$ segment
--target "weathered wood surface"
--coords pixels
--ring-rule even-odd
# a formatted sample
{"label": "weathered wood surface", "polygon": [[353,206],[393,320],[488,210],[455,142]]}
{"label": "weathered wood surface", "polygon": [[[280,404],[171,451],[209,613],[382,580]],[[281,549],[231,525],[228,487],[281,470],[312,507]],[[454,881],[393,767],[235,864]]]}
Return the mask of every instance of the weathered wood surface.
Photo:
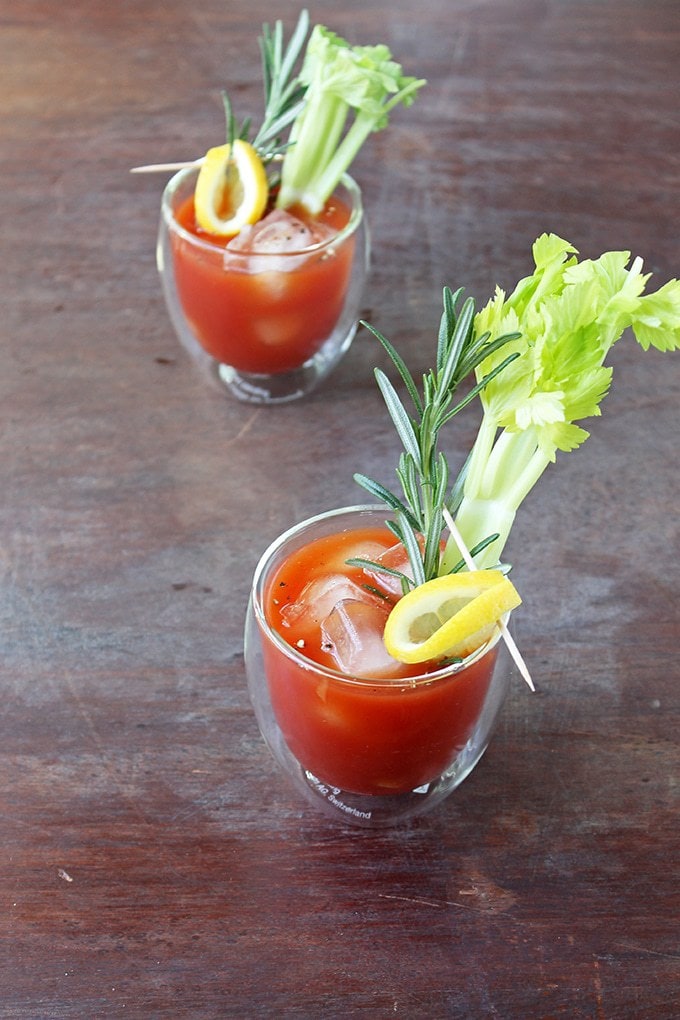
{"label": "weathered wood surface", "polygon": [[[522,510],[509,549],[525,599],[517,636],[540,689],[535,696],[517,684],[484,761],[442,809],[407,828],[380,834],[344,830],[307,809],[279,777],[260,739],[246,694],[242,650],[243,611],[252,570],[263,547],[286,526],[321,509],[359,501],[354,469],[390,480],[396,449],[370,370],[383,356],[364,332],[327,385],[305,402],[271,410],[245,407],[207,387],[175,340],[164,309],[153,257],[162,180],[128,176],[132,164],[197,156],[222,136],[221,88],[228,84],[244,113],[260,102],[256,33],[277,15],[292,27],[298,6],[224,2],[4,0],[0,20],[1,255],[0,748],[0,1014],[3,1018],[238,1017],[669,1018],[680,1013],[678,865],[678,357],[642,352],[628,340],[614,351],[615,384],[587,445],[548,474]],[[363,315],[397,343],[416,372],[429,365],[444,284],[463,284],[480,300],[529,271],[529,244],[545,229],[567,236],[588,257],[614,247],[641,253],[660,284],[678,273],[680,11],[675,0],[489,0],[357,1],[311,7],[311,15],[355,41],[386,41],[408,70],[430,80],[417,104],[371,140],[355,165],[372,225],[375,259]],[[462,458],[477,425],[473,414],[452,434],[451,459]]]}

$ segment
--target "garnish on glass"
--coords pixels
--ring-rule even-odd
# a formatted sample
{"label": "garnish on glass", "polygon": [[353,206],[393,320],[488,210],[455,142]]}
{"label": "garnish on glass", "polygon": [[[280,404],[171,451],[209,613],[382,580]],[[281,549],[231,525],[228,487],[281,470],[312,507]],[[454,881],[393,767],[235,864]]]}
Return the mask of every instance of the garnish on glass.
{"label": "garnish on glass", "polygon": [[[359,473],[354,480],[393,512],[396,520],[386,522],[408,554],[408,569],[399,570],[374,561],[353,561],[369,569],[397,576],[403,593],[387,621],[384,638],[389,653],[399,661],[416,662],[439,657],[465,655],[488,638],[488,628],[499,625],[524,678],[534,686],[502,618],[520,599],[498,564],[518,508],[558,451],[568,452],[580,446],[589,435],[576,421],[597,414],[611,383],[612,369],[603,365],[610,348],[630,328],[643,349],[673,350],[680,345],[680,282],[674,279],[654,293],[643,294],[649,275],[644,275],[640,258],[628,268],[630,252],[607,252],[596,260],[577,261],[575,247],[553,234],[543,234],[533,245],[535,271],[520,282],[507,300],[501,288],[477,315],[470,297],[458,308],[462,292],[445,291],[435,368],[423,377],[422,394],[395,348],[375,328],[368,326],[385,348],[406,389],[413,409],[409,412],[386,375],[376,368],[376,380],[404,449],[396,469],[402,495]],[[478,396],[484,413],[473,448],[452,486],[446,457],[438,448],[439,430]],[[477,383],[454,404],[457,387],[474,371]],[[494,606],[488,593],[496,583],[499,600]]]}
{"label": "garnish on glass", "polygon": [[[309,26],[309,14],[303,9],[289,43],[285,46],[281,21],[277,21],[273,29],[264,24],[260,42],[265,109],[261,125],[255,132],[251,117],[238,121],[227,93],[223,92],[227,142],[209,150],[203,158],[185,163],[158,164],[133,168],[133,172],[152,172],[200,165],[196,189],[196,219],[202,228],[216,237],[233,237],[244,227],[260,222],[270,204],[283,211],[299,205],[311,216],[317,216],[371,133],[386,128],[390,112],[398,105],[410,106],[425,81],[406,76],[385,45],[353,46],[325,27],[316,24],[302,53]],[[265,168],[276,158],[281,161],[277,178],[268,179]]]}

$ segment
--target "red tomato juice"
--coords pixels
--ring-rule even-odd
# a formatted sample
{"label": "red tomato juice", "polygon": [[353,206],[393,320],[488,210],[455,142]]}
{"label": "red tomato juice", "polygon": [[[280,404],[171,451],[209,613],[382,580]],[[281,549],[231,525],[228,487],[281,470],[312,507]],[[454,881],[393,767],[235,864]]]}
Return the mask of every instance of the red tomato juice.
{"label": "red tomato juice", "polygon": [[265,635],[263,642],[265,670],[274,713],[288,746],[302,766],[325,783],[356,794],[381,795],[406,792],[430,782],[442,774],[465,745],[479,717],[488,690],[496,660],[497,646],[463,669],[444,672],[434,664],[424,676],[426,666],[406,667],[395,662],[394,677],[377,679],[343,677],[324,648],[319,628],[310,622],[286,627],[284,606],[295,602],[309,579],[340,568],[350,578],[364,584],[363,570],[343,563],[348,556],[357,556],[357,543],[365,543],[373,560],[378,546],[385,550],[394,544],[394,535],[383,527],[353,530],[317,539],[290,555],[271,576],[264,591],[264,614],[269,625],[296,651],[304,646],[304,654],[290,655]]}
{"label": "red tomato juice", "polygon": [[[245,258],[233,260],[233,265],[225,265],[225,241],[204,232],[196,224],[192,195],[174,212],[177,223],[201,242],[194,243],[176,232],[171,232],[177,291],[186,316],[202,347],[216,360],[243,372],[277,374],[298,368],[316,353],[337,323],[343,307],[351,275],[355,244],[353,232],[336,244],[327,244],[303,257],[295,256],[295,268],[284,271],[275,268],[251,273],[244,268]],[[350,210],[340,199],[332,196],[317,219],[340,232],[349,222]],[[310,218],[301,208],[295,207],[288,211],[308,223]],[[255,256],[260,264],[291,256]]]}

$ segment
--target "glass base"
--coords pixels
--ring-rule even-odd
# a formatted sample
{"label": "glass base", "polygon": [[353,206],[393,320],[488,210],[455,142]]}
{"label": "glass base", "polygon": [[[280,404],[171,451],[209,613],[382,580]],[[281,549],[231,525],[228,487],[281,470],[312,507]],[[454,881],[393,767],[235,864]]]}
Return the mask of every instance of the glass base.
{"label": "glass base", "polygon": [[333,787],[319,780],[310,771],[302,771],[302,779],[307,788],[304,794],[326,813],[336,819],[358,827],[377,828],[394,826],[427,813],[443,801],[469,774],[483,755],[486,747],[480,748],[469,744],[463,750],[449,770],[435,780],[425,785],[404,793],[381,796],[356,794]]}
{"label": "glass base", "polygon": [[273,374],[265,374],[242,372],[228,365],[212,362],[212,370],[216,378],[234,397],[243,402],[269,405],[289,402],[300,398],[311,392],[333,369],[339,360],[349,348],[356,332],[357,326],[356,321],[350,327],[341,343],[326,344],[320,351],[301,366],[288,372]]}

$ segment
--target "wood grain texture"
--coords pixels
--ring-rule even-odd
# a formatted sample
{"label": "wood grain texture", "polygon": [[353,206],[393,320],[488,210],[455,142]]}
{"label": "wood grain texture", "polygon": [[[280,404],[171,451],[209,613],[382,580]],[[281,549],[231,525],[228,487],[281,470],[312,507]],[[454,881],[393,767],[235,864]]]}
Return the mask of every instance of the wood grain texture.
{"label": "wood grain texture", "polygon": [[[680,359],[621,344],[614,352],[615,384],[587,445],[547,474],[520,514],[508,552],[525,599],[516,634],[540,690],[534,697],[517,684],[483,763],[441,809],[403,829],[375,834],[341,828],[308,810],[279,777],[259,737],[244,683],[242,630],[249,581],[260,552],[283,528],[321,509],[362,501],[351,474],[358,469],[389,482],[397,450],[371,372],[384,358],[364,332],[329,381],[306,401],[272,410],[244,407],[206,385],[172,335],[153,261],[162,181],[129,177],[134,164],[199,156],[223,131],[220,90],[227,85],[242,112],[260,109],[257,35],[263,20],[296,21],[294,3],[157,0],[4,0],[0,20],[1,295],[0,448],[0,1017],[15,1020],[78,1018],[445,1018],[669,1020],[680,1013],[678,858],[678,411]],[[370,141],[355,165],[372,226],[375,260],[362,314],[396,342],[416,373],[430,364],[443,285],[464,285],[480,300],[528,272],[530,243],[544,229],[562,233],[588,257],[614,247],[641,253],[659,285],[678,273],[680,11],[675,0],[391,0],[352,0],[341,5],[311,4],[310,15],[357,42],[386,41],[408,71],[430,81],[417,104]],[[472,414],[452,433],[450,458],[459,464],[477,428]]]}

